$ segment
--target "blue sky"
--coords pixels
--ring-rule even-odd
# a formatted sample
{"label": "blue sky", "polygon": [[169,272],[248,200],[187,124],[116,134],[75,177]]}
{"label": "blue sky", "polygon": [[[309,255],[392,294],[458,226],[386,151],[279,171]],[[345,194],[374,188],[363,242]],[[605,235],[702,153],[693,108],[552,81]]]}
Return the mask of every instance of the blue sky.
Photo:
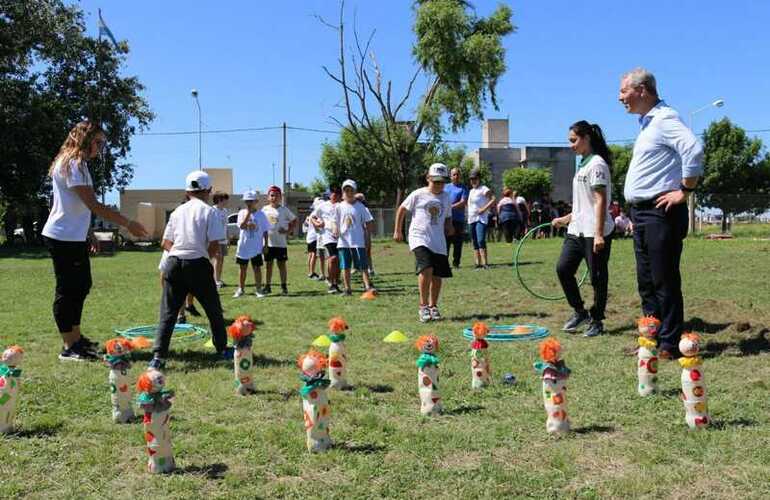
{"label": "blue sky", "polygon": [[[508,71],[498,84],[498,111],[488,107],[487,118],[509,117],[511,141],[563,141],[568,125],[582,118],[601,124],[609,140],[634,138],[637,128],[635,117],[627,115],[617,101],[618,75],[635,66],[645,66],[657,75],[661,95],[684,115],[722,97],[726,106],[704,110],[696,116],[695,127],[699,132],[711,121],[726,116],[745,129],[770,129],[770,35],[767,30],[770,2],[746,1],[653,1],[634,3],[601,0],[586,2],[529,0],[510,3],[518,30],[505,40]],[[128,40],[131,48],[124,74],[137,75],[147,88],[146,96],[157,117],[148,132],[197,131],[197,112],[189,89],[199,89],[205,129],[281,126],[282,121],[295,127],[335,130],[330,116],[341,117],[340,90],[322,71],[321,65],[336,67],[337,35],[319,23],[314,14],[335,20],[339,6],[334,0],[234,1],[205,2],[133,0],[129,2],[82,0],[91,34],[97,34],[96,12],[99,7],[116,38]],[[347,18],[351,27],[354,15],[361,34],[376,29],[373,47],[385,75],[394,81],[394,89],[403,89],[415,66],[411,57],[413,12],[411,0],[347,0]],[[280,129],[261,132],[203,135],[203,166],[234,168],[235,190],[262,189],[273,182],[273,162],[280,183],[282,154]],[[186,173],[198,166],[197,136],[145,136],[134,137],[130,161],[136,166],[132,188],[171,188],[181,186]],[[288,158],[292,181],[307,183],[317,176],[321,143],[335,140],[336,134],[288,131]],[[480,123],[474,120],[463,132],[446,137],[466,142],[470,150],[481,137]],[[476,0],[472,3],[481,16],[493,11],[498,1]],[[767,143],[770,133],[759,133]]]}

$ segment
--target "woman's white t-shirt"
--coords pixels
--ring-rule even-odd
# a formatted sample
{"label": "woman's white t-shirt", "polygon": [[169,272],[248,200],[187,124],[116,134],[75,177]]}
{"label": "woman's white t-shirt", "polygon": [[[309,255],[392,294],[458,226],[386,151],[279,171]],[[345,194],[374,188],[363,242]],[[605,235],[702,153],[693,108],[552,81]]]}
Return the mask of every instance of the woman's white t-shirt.
{"label": "woman's white t-shirt", "polygon": [[[306,234],[306,243],[310,244],[318,240],[320,232],[310,221],[311,216],[310,214],[305,218],[302,226],[303,230]],[[316,196],[310,209],[310,212],[312,214],[315,210],[324,200]]]}
{"label": "woman's white t-shirt", "polygon": [[93,186],[92,179],[86,164],[75,160],[70,160],[69,176],[64,174],[61,161],[55,166],[52,175],[53,202],[50,214],[42,231],[43,236],[60,241],[68,241],[85,242],[91,222],[91,212],[72,188],[76,186]]}
{"label": "woman's white t-shirt", "polygon": [[412,214],[408,237],[410,251],[423,245],[431,251],[438,254],[447,255],[445,228],[445,220],[451,217],[451,206],[449,194],[443,191],[438,194],[433,194],[428,187],[423,187],[412,192],[400,205]]}
{"label": "woman's white t-shirt", "polygon": [[257,226],[253,229],[240,229],[240,233],[236,251],[236,257],[243,259],[250,259],[262,253],[264,244],[264,233],[268,232],[270,228],[270,224],[265,215],[261,210],[251,212],[247,209],[240,210],[237,218],[239,227],[248,219]]}
{"label": "woman's white t-shirt", "polygon": [[480,211],[489,201],[489,197],[490,189],[484,185],[480,185],[479,187],[470,189],[468,199],[468,223],[480,222],[484,224],[488,224],[489,210],[482,213]]}
{"label": "woman's white t-shirt", "polygon": [[365,231],[365,224],[372,221],[373,217],[367,207],[360,202],[356,202],[353,204],[343,201],[338,204],[337,213],[337,226],[340,232],[338,239],[338,248],[366,248]]}
{"label": "woman's white t-shirt", "polygon": [[337,243],[337,226],[336,221],[337,217],[336,213],[338,204],[333,203],[329,199],[319,204],[314,210],[311,215],[316,217],[322,220],[324,224],[319,237],[318,242],[322,247],[332,243]]}
{"label": "woman's white t-shirt", "polygon": [[570,221],[567,231],[569,235],[588,237],[594,237],[596,224],[594,192],[599,188],[603,188],[606,193],[606,211],[603,235],[606,236],[612,233],[614,229],[614,222],[609,210],[612,198],[609,166],[601,156],[592,154],[578,170],[573,179],[573,189],[572,193],[573,207]]}

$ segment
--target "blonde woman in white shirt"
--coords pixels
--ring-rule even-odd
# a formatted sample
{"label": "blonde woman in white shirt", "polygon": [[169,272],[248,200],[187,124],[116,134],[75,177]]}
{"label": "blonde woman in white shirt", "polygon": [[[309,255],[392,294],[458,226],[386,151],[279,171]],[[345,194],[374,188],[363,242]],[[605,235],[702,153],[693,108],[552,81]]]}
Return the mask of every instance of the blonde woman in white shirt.
{"label": "blonde woman in white shirt", "polygon": [[490,211],[495,204],[496,198],[492,192],[488,187],[481,184],[480,179],[480,170],[475,168],[470,171],[470,178],[471,188],[469,192],[467,207],[468,207],[468,221],[470,225],[471,238],[474,249],[474,257],[476,269],[488,269],[486,241],[486,237],[490,222]]}
{"label": "blonde woman in white shirt", "polygon": [[[608,276],[607,266],[610,255],[611,237],[614,230],[614,222],[609,212],[612,195],[610,173],[612,158],[599,126],[585,121],[579,121],[570,127],[568,138],[573,151],[582,157],[580,165],[573,179],[573,209],[571,213],[552,220],[552,225],[557,228],[567,226],[567,233],[557,267],[557,273],[568,301],[574,310],[573,316],[565,323],[563,330],[572,333],[576,332],[578,327],[587,322],[589,326],[584,336],[593,337],[603,333],[603,323],[607,300]],[[594,304],[589,313],[584,307],[575,275],[582,260],[586,261],[591,273],[591,281],[594,291]]]}
{"label": "blonde woman in white shirt", "polygon": [[71,130],[51,165],[49,173],[52,180],[53,204],[47,221],[42,232],[53,261],[56,284],[53,312],[64,346],[58,359],[69,361],[97,360],[96,351],[98,345],[81,334],[80,323],[84,303],[92,284],[87,237],[90,226],[92,213],[109,221],[127,228],[132,235],[146,238],[147,232],[141,224],[113,211],[97,201],[87,163],[99,155],[106,143],[106,137],[99,125],[90,121],[82,121]]}

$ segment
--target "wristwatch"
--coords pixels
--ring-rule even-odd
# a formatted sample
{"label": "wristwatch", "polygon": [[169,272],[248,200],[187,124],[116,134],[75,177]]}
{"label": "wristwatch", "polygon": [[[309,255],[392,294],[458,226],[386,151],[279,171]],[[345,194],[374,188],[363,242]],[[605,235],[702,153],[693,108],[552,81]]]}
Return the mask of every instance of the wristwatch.
{"label": "wristwatch", "polygon": [[680,183],[680,190],[684,192],[685,193],[689,193],[695,191],[695,188],[690,188],[686,186],[682,183]]}

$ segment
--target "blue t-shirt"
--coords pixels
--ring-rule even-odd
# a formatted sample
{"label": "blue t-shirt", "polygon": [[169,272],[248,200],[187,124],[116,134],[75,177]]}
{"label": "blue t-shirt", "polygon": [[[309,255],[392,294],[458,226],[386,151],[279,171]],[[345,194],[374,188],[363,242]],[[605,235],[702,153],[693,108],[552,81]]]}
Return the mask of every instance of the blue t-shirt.
{"label": "blue t-shirt", "polygon": [[[451,206],[462,200],[468,200],[469,190],[465,185],[456,185],[452,183],[445,184],[444,190],[449,196]],[[452,221],[464,222],[466,210],[464,207],[459,209],[452,209]]]}

